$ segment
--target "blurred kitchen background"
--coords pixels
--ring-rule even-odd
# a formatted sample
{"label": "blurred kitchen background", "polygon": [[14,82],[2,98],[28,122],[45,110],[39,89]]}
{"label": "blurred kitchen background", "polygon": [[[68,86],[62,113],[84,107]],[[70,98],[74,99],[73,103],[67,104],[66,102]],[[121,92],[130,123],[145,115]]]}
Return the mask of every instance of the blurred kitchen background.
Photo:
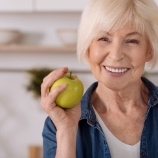
{"label": "blurred kitchen background", "polygon": [[[85,89],[95,80],[92,76],[87,65],[78,61],[76,55],[76,34],[82,10],[88,0],[12,0],[0,0],[0,158],[42,158],[42,131],[44,122],[47,115],[40,109],[40,98],[35,96],[35,92],[28,89],[28,85],[32,84],[33,80],[31,77],[30,70],[37,70],[47,68],[50,70],[61,67],[66,66],[79,77],[83,81]],[[151,79],[154,83],[158,85],[158,65],[154,68],[147,72],[146,76]],[[31,74],[38,80],[39,76],[35,73]]]}

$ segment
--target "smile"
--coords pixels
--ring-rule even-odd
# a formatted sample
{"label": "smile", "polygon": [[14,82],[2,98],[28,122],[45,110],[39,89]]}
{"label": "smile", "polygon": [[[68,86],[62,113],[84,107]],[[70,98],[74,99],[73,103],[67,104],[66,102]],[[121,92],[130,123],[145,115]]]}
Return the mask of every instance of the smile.
{"label": "smile", "polygon": [[105,69],[111,72],[116,73],[123,73],[127,71],[129,69],[127,68],[115,68],[109,67],[105,67]]}

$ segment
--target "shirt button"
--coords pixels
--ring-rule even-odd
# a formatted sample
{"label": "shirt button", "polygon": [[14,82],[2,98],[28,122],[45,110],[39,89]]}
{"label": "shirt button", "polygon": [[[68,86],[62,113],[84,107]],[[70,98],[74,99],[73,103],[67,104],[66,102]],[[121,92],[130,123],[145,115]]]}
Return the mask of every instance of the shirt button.
{"label": "shirt button", "polygon": [[94,121],[93,120],[89,120],[89,124],[94,124]]}
{"label": "shirt button", "polygon": [[141,153],[141,156],[145,156],[146,154],[145,150],[144,152],[143,150]]}

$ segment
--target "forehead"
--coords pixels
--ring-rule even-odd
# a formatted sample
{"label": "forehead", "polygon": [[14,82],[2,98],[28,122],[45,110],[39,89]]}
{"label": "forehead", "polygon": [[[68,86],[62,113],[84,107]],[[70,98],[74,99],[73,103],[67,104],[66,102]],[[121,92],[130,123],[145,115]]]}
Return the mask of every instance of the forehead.
{"label": "forehead", "polygon": [[143,35],[140,31],[135,28],[131,27],[133,28],[127,27],[124,28],[116,30],[113,30],[113,29],[106,33],[109,35],[111,35],[118,34],[124,36],[133,36],[133,35],[137,36],[141,36],[142,38]]}
{"label": "forehead", "polygon": [[99,35],[103,34],[112,35],[117,33],[123,35],[127,36],[136,35],[141,36],[145,36],[144,32],[137,27],[133,24],[129,23],[128,23],[122,27],[113,26],[112,28],[108,29],[101,28]]}

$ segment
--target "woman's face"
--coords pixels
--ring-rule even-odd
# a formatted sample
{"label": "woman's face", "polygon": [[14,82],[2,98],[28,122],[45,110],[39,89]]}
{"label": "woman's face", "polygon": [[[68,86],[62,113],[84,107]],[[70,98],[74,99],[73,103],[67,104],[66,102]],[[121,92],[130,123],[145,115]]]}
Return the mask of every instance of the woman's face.
{"label": "woman's face", "polygon": [[144,70],[145,63],[149,61],[152,57],[151,48],[146,36],[140,33],[134,28],[127,27],[123,29],[113,32],[114,31],[105,32],[97,38],[93,40],[89,48],[88,57],[88,61],[90,65],[93,74],[99,82],[100,82],[107,86],[107,87],[117,89],[124,88],[127,86],[135,84],[139,82]]}

